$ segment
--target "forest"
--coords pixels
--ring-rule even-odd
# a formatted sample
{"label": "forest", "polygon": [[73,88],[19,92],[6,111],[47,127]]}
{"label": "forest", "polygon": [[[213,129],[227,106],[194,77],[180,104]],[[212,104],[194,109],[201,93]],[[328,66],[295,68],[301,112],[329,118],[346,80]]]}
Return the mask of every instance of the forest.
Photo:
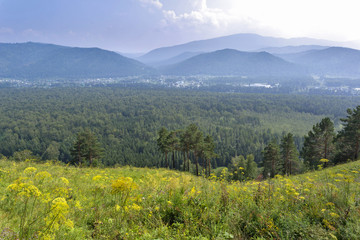
{"label": "forest", "polygon": [[[341,118],[346,117],[346,109],[353,108],[359,103],[360,97],[350,96],[281,95],[269,94],[221,93],[192,90],[127,88],[119,87],[102,87],[92,88],[45,88],[0,89],[0,155],[17,160],[22,160],[30,157],[40,160],[58,160],[68,164],[72,160],[71,151],[79,133],[90,130],[99,142],[103,153],[93,163],[107,166],[124,165],[155,167],[165,167],[167,163],[157,144],[158,132],[163,126],[170,131],[184,129],[191,124],[195,124],[204,135],[213,138],[216,156],[210,161],[213,168],[230,165],[234,157],[252,154],[256,163],[260,163],[263,159],[262,151],[275,138],[278,142],[287,133],[293,134],[295,146],[299,152],[303,148],[304,137],[320,119],[328,117],[333,121],[335,131],[341,130]],[[180,166],[183,156],[178,152],[176,165]]]}

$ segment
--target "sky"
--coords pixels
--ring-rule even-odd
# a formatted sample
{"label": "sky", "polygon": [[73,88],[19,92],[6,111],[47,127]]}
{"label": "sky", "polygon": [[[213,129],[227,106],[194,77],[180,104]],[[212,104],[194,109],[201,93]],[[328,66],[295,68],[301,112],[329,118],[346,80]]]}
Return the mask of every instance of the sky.
{"label": "sky", "polygon": [[122,52],[146,52],[155,48],[174,45],[193,41],[240,33],[254,33],[266,36],[283,37],[287,38],[298,37],[309,37],[343,42],[354,41],[360,41],[360,27],[359,0],[353,0],[188,0],[0,0],[0,42],[25,42],[30,41],[82,47],[97,47]]}

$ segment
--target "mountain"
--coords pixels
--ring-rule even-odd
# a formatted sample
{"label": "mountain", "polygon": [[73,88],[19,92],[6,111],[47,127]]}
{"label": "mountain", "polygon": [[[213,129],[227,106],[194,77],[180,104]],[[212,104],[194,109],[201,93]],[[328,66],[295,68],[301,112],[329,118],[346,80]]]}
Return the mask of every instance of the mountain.
{"label": "mountain", "polygon": [[294,46],[276,47],[271,47],[259,49],[258,51],[265,51],[267,52],[275,55],[292,54],[309,51],[312,50],[320,50],[328,48],[330,46],[311,45],[302,45],[298,46]]}
{"label": "mountain", "polygon": [[340,44],[340,43],[333,42],[325,40],[321,40],[308,38],[290,38],[290,39],[270,37],[266,37],[255,34],[236,34],[233,35],[198,41],[194,41],[179,45],[155,49],[137,59],[142,62],[146,63],[159,62],[186,52],[210,52],[227,48],[242,51],[258,51],[258,49],[273,47],[295,46],[302,45],[315,45],[336,46]]}
{"label": "mountain", "polygon": [[203,52],[185,52],[183,53],[171,58],[163,60],[164,61],[150,63],[150,65],[154,67],[158,67],[175,64],[183,61],[200,54],[205,53]]}
{"label": "mountain", "polygon": [[299,67],[280,58],[274,56],[266,52],[244,52],[232,49],[224,49],[213,52],[198,55],[180,63],[161,68],[160,69],[164,74],[175,75],[227,75],[250,76],[305,76],[306,72]]}
{"label": "mountain", "polygon": [[4,43],[0,44],[0,77],[13,78],[41,79],[46,78],[91,78],[114,77],[149,74],[153,72],[154,70],[135,60],[124,57],[114,52],[104,50],[97,48],[85,48],[67,47],[49,44],[45,44],[28,42],[24,43],[8,44]]}
{"label": "mountain", "polygon": [[332,47],[321,50],[314,50],[296,54],[292,57],[291,61],[297,64],[307,67],[313,74],[328,75],[339,77],[360,77],[360,51],[355,49],[339,47]]}

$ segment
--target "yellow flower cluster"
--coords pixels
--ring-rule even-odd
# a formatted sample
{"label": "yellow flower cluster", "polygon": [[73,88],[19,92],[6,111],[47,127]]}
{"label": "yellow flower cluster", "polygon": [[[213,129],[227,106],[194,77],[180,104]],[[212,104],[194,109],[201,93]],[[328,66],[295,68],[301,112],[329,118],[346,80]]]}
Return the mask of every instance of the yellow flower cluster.
{"label": "yellow flower cluster", "polygon": [[122,193],[126,192],[130,192],[131,190],[139,188],[137,187],[139,186],[135,183],[134,183],[132,178],[128,177],[119,177],[118,179],[113,181],[112,184],[112,191],[110,191],[114,194]]}
{"label": "yellow flower cluster", "polygon": [[52,231],[54,231],[58,230],[62,223],[63,224],[69,228],[73,228],[73,224],[71,220],[66,219],[66,214],[67,214],[69,210],[69,206],[65,198],[59,197],[57,198],[56,198],[52,201],[51,210],[49,214],[45,217],[45,221],[48,229]]}
{"label": "yellow flower cluster", "polygon": [[38,170],[34,167],[29,167],[27,168],[22,172],[26,175],[28,175],[33,173],[37,171]]}
{"label": "yellow flower cluster", "polygon": [[38,172],[35,176],[35,179],[41,181],[45,179],[51,179],[51,174],[46,171],[40,171],[42,172]]}
{"label": "yellow flower cluster", "polygon": [[30,182],[25,182],[23,181],[27,179],[25,178],[20,178],[16,180],[15,181],[15,182],[7,187],[7,188],[9,191],[17,193],[18,196],[23,196],[28,198],[31,197],[39,197],[41,194],[40,190],[35,186],[34,187],[33,182],[29,181]]}

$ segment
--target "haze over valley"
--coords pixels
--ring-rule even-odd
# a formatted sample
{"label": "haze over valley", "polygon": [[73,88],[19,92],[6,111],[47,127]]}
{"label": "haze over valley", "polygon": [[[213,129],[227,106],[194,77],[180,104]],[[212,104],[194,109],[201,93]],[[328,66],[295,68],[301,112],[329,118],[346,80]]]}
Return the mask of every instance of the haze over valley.
{"label": "haze over valley", "polygon": [[96,48],[82,48],[30,42],[24,43],[0,43],[0,85],[11,86],[53,86],[79,84],[92,85],[125,84],[146,84],[171,87],[211,88],[216,85],[223,85],[227,91],[245,91],[250,88],[254,89],[286,91],[290,88],[294,92],[324,91],[330,93],[338,92],[356,94],[360,86],[360,50],[338,46],[344,44],[330,41],[306,38],[297,38],[291,39],[268,37],[252,34],[237,34],[213,39],[191,42],[175,46],[155,49],[135,58],[127,57],[115,52]]}

